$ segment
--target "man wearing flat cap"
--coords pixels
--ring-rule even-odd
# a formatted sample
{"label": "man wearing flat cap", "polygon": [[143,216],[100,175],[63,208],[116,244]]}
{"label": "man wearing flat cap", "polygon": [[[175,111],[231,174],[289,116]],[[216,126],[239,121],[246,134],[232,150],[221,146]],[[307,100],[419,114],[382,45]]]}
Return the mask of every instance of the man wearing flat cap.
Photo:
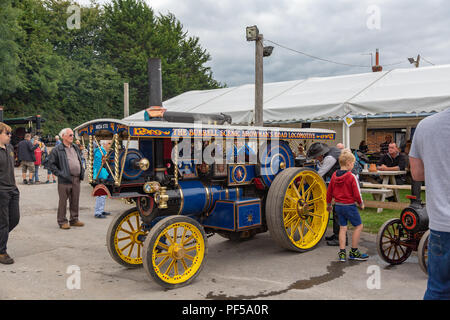
{"label": "man wearing flat cap", "polygon": [[[312,144],[308,150],[307,155],[307,159],[312,159],[316,160],[318,168],[318,174],[323,178],[325,182],[328,182],[335,171],[337,171],[340,167],[338,160],[342,150],[336,147],[330,147],[323,143],[317,142]],[[331,246],[339,246],[339,225],[336,214],[333,206],[333,235],[324,238],[327,240],[327,244]]]}

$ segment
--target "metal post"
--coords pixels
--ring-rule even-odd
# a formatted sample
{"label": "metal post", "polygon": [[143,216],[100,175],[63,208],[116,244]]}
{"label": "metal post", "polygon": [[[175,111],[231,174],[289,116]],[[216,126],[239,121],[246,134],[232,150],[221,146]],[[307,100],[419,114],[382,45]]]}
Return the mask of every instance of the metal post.
{"label": "metal post", "polygon": [[344,145],[344,147],[347,147],[346,142],[346,132],[347,134],[345,120],[343,120],[342,123],[342,142]]}
{"label": "metal post", "polygon": [[255,42],[255,126],[263,126],[263,48],[263,35],[259,34],[258,38]]}
{"label": "metal post", "polygon": [[129,115],[129,88],[128,83],[124,83],[124,118],[128,117]]}

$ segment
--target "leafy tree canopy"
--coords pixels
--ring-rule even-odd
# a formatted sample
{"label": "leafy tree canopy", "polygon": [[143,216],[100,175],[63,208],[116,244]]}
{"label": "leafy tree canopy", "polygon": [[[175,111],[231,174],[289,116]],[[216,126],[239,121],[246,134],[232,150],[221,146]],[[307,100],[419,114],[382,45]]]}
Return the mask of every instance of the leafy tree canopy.
{"label": "leafy tree canopy", "polygon": [[72,5],[80,6],[77,2],[64,0],[2,0],[0,7],[0,105],[5,105],[5,118],[39,114],[45,118],[44,134],[56,134],[62,127],[74,127],[86,121],[98,118],[123,118],[123,83],[128,81],[130,89],[130,112],[134,113],[146,107],[148,102],[147,60],[151,57],[161,58],[162,64],[163,96],[165,100],[189,90],[211,89],[224,86],[213,79],[211,68],[204,66],[211,58],[208,52],[200,46],[198,37],[189,36],[178,19],[172,14],[157,14],[142,0],[114,0],[102,6],[93,1],[86,7],[80,9],[80,28],[69,28],[75,11],[67,10]]}

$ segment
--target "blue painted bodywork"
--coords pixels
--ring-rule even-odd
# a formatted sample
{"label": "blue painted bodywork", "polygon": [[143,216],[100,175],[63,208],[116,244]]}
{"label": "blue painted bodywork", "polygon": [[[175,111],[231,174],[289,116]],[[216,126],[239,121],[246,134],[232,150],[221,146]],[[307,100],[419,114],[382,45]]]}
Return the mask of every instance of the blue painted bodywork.
{"label": "blue painted bodywork", "polygon": [[203,225],[206,227],[234,232],[243,230],[261,225],[261,200],[257,198],[253,199],[247,199],[232,201],[234,200],[218,200],[211,211],[203,221]]}

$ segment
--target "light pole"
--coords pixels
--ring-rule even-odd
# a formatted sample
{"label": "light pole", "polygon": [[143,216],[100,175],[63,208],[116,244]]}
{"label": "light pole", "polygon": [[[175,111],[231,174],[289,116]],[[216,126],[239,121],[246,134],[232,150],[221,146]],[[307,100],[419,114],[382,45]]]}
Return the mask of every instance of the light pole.
{"label": "light pole", "polygon": [[270,56],[273,50],[272,46],[263,47],[263,35],[258,33],[260,32],[255,24],[255,26],[246,27],[246,41],[255,41],[255,102],[254,125],[257,126],[263,126],[263,57],[267,57]]}
{"label": "light pole", "polygon": [[416,60],[413,59],[415,58],[408,58],[408,61],[412,64],[414,64],[417,69],[419,67],[420,59],[420,55],[419,53]]}

